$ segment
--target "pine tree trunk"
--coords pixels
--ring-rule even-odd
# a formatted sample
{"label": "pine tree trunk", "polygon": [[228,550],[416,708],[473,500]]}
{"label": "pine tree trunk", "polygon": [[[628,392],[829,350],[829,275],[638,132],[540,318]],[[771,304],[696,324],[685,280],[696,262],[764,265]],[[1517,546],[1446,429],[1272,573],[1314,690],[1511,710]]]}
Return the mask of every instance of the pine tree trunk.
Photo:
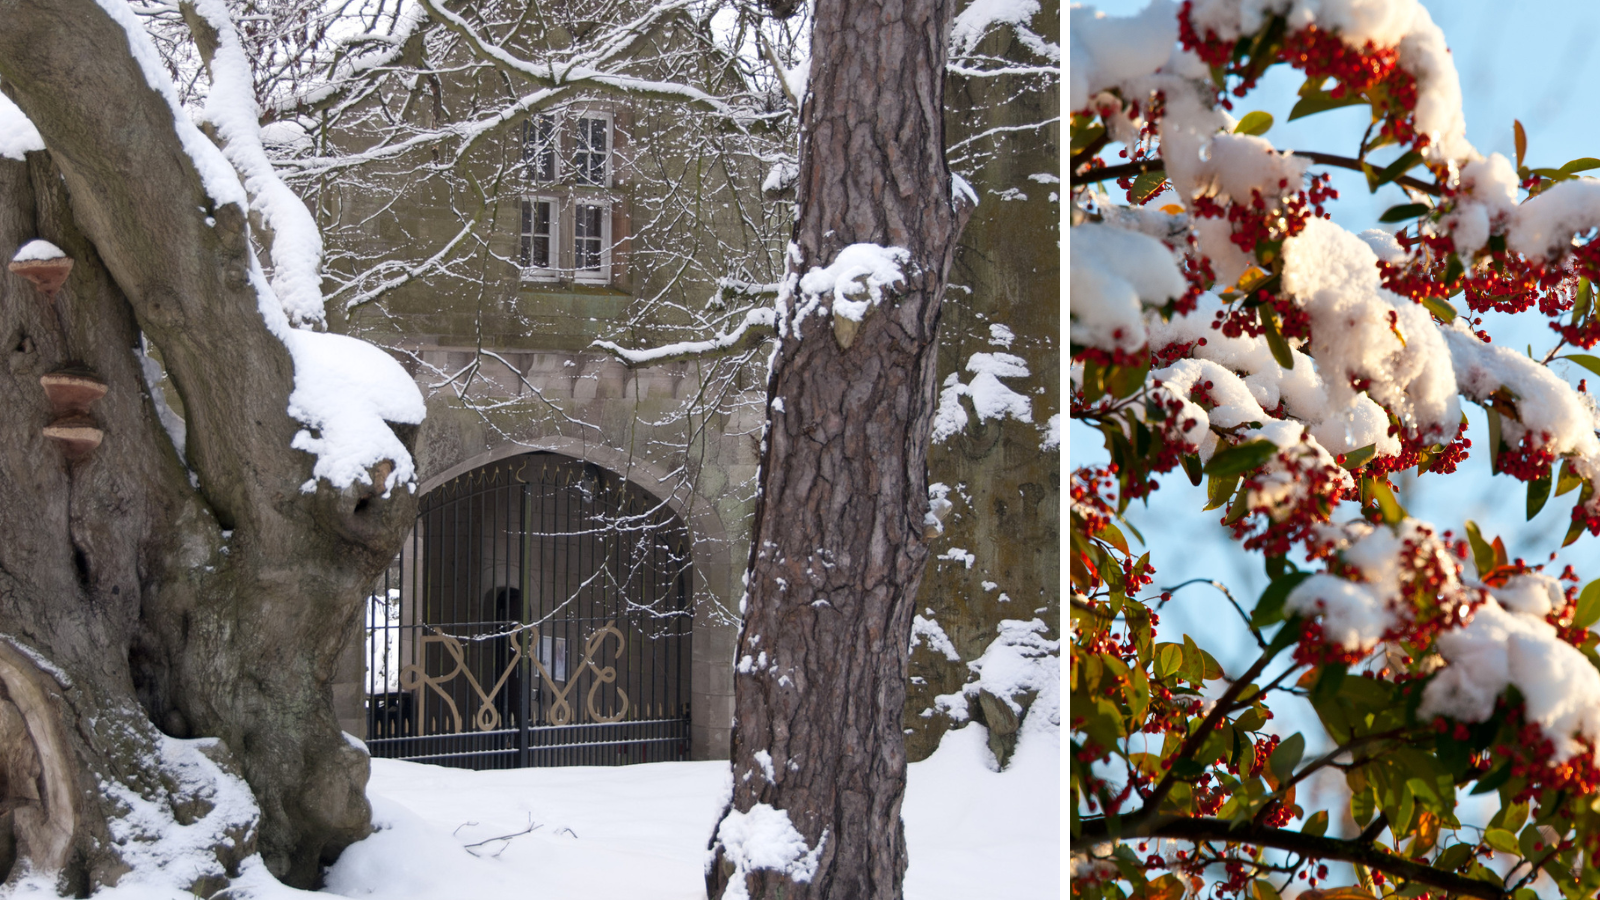
{"label": "pine tree trunk", "polygon": [[[23,278],[0,270],[0,616],[0,873],[59,872],[62,888],[82,894],[151,859],[143,837],[160,836],[163,822],[202,826],[214,840],[190,864],[196,893],[214,893],[257,848],[273,872],[293,885],[314,886],[325,863],[369,831],[366,756],[344,740],[333,716],[330,681],[339,651],[360,618],[365,591],[390,559],[411,519],[414,504],[405,490],[386,500],[361,491],[301,493],[314,459],[289,445],[300,426],[286,414],[294,370],[285,345],[268,331],[248,276],[251,251],[242,209],[212,203],[173,128],[173,113],[134,63],[126,35],[92,0],[0,1],[0,77],[51,148],[20,162],[0,158],[0,264],[34,237],[54,242],[76,261],[70,278],[53,300]],[[98,448],[75,458],[43,433],[57,416],[39,379],[62,370],[82,371],[108,388],[88,413],[104,438]],[[181,452],[162,425],[146,375],[140,337],[156,348],[182,400],[188,435]],[[224,801],[240,776],[247,784],[244,807]]]}
{"label": "pine tree trunk", "polygon": [[[879,3],[818,2],[808,96],[803,108],[799,213],[789,279],[831,263],[848,244],[872,243],[909,250],[905,281],[854,329],[822,311],[784,322],[769,384],[768,424],[735,683],[734,794],[708,884],[712,897],[867,899],[900,897],[907,856],[900,816],[906,761],[902,724],[913,603],[925,562],[926,458],[935,393],[936,330],[945,281],[960,225],[944,155],[942,115],[949,4],[943,0],[889,0]],[[743,857],[734,833],[763,815],[762,804],[785,813],[811,853],[778,869]]]}

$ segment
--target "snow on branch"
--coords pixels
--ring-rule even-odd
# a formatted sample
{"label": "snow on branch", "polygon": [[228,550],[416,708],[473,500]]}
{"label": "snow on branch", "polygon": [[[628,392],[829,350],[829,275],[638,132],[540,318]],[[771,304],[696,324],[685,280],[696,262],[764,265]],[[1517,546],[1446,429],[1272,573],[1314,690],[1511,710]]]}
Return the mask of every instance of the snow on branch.
{"label": "snow on branch", "polygon": [[247,58],[223,0],[198,0],[196,9],[213,31],[218,46],[210,62],[211,90],[202,113],[223,140],[223,153],[242,175],[254,209],[260,213],[263,226],[270,232],[270,253],[273,265],[271,284],[292,325],[322,323],[325,317],[321,288],[322,240],[318,227],[303,201],[281,180],[267,156],[261,140],[260,111],[256,103],[250,62]]}
{"label": "snow on branch", "polygon": [[611,354],[630,368],[671,362],[733,355],[753,349],[774,334],[775,312],[772,308],[759,308],[748,311],[740,324],[729,332],[722,332],[707,340],[680,342],[647,349],[630,350],[610,341],[596,340],[590,345]]}
{"label": "snow on branch", "polygon": [[491,62],[503,71],[547,87],[571,86],[581,84],[604,87],[635,96],[685,102],[719,115],[741,120],[753,118],[752,112],[731,106],[716,96],[687,84],[640,78],[605,70],[602,66],[618,60],[625,60],[654,33],[655,27],[667,18],[688,14],[694,5],[690,0],[673,0],[652,6],[637,19],[610,29],[597,43],[596,50],[562,61],[533,62],[516,57],[482,35],[464,17],[433,0],[422,0],[429,13],[463,38],[480,57]]}

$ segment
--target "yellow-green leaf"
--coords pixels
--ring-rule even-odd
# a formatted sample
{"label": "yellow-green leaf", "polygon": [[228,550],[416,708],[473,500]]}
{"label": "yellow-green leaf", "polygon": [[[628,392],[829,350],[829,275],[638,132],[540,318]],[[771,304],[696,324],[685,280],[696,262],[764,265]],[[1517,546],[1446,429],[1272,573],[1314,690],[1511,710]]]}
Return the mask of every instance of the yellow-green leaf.
{"label": "yellow-green leaf", "polygon": [[1248,113],[1239,121],[1234,130],[1236,134],[1260,135],[1264,134],[1272,127],[1274,120],[1271,114],[1264,111],[1257,110]]}

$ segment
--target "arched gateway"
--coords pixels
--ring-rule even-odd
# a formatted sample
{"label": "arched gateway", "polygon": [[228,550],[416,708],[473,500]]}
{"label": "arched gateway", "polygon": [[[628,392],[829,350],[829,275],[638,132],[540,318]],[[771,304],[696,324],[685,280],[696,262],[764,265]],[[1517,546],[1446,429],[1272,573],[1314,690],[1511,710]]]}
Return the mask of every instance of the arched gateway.
{"label": "arched gateway", "polygon": [[546,765],[600,765],[688,758],[690,669],[692,624],[690,538],[684,523],[665,503],[614,473],[590,463],[551,453],[526,453],[479,467],[448,481],[422,498],[414,531],[370,601],[366,645],[367,743],[373,755],[482,769]]}

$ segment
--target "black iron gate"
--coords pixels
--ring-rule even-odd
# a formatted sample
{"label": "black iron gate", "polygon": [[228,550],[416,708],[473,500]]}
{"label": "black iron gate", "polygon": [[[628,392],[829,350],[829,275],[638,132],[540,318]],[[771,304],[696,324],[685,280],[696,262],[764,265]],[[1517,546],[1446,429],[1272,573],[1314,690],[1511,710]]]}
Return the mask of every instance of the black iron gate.
{"label": "black iron gate", "polygon": [[553,765],[606,765],[687,758],[692,578],[687,528],[663,502],[597,466],[554,454],[531,453],[494,463],[456,478],[421,499],[415,532],[370,599],[367,635],[367,743],[373,755],[479,769]]}

